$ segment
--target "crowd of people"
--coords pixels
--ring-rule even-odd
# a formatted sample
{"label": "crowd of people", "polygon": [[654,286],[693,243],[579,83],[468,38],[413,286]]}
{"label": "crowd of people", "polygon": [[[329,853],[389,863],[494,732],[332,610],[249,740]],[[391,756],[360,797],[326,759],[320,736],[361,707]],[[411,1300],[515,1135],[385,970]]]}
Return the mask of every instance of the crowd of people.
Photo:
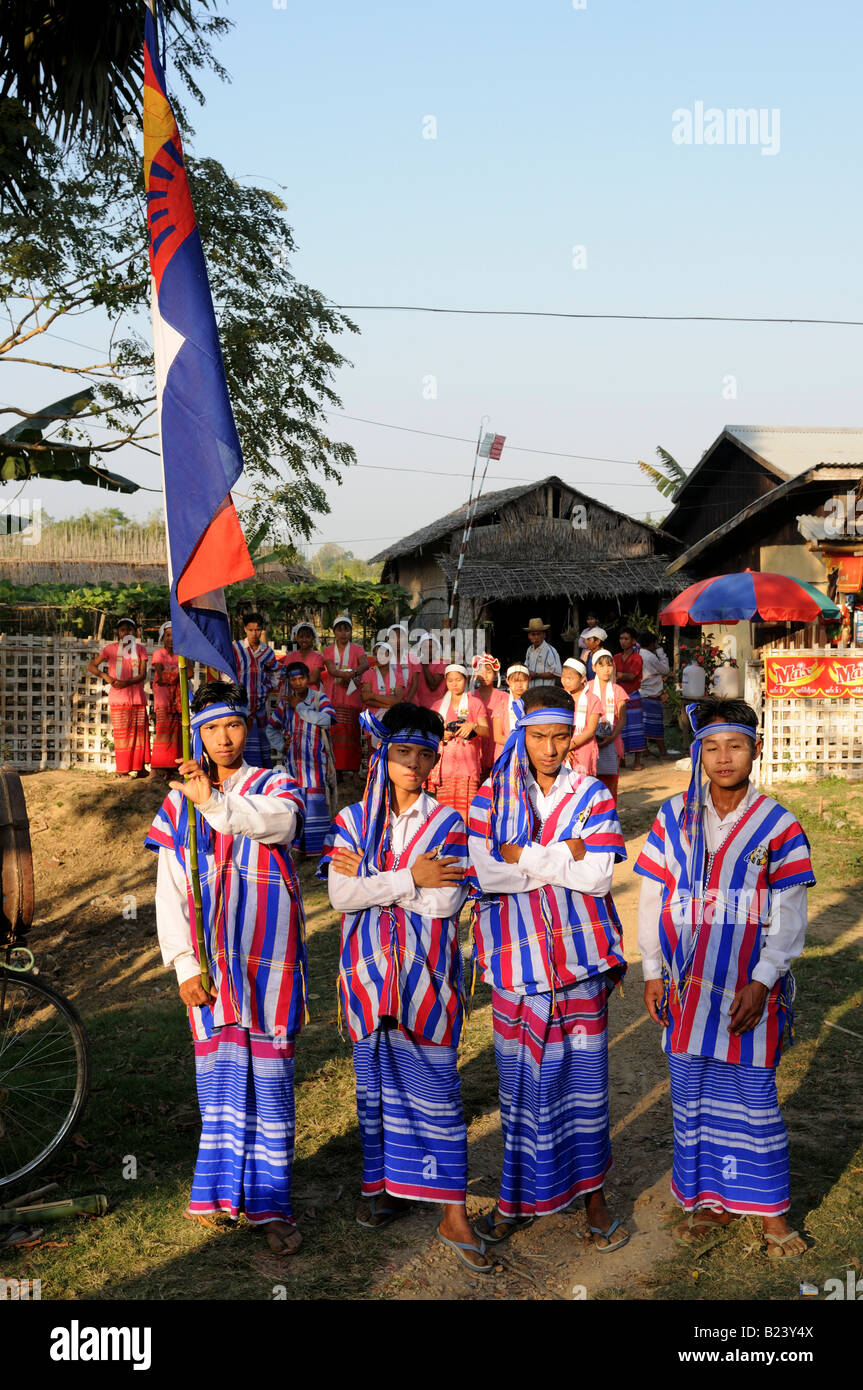
{"label": "crowd of people", "polygon": [[[352,1040],[362,1164],[360,1226],[374,1231],[402,1218],[416,1201],[439,1205],[438,1238],[474,1273],[494,1273],[493,1247],[537,1219],[583,1199],[594,1248],[612,1254],[631,1237],[605,1201],[604,1184],[610,1165],[608,1007],[628,967],[611,889],[615,867],[626,855],[615,801],[621,759],[663,739],[653,711],[667,663],[655,643],[624,628],[616,655],[595,622],[582,633],[581,657],[561,661],[540,618],[528,624],[526,659],[502,671],[488,652],[466,665],[443,662],[433,640],[395,624],[367,655],[342,614],[323,652],[312,624],[300,622],[281,661],[263,641],[258,616],[249,614],[235,672],[211,674],[192,699],[193,758],[181,762],[146,842],[158,854],[157,925],[165,966],[174,968],[193,1034],[202,1131],[187,1216],[209,1223],[216,1212],[261,1225],[273,1252],[292,1256],[303,1242],[290,1205],[294,1133],[294,1050],[308,1012],[309,980],[297,855],[314,855],[341,927],[338,979],[339,1017]],[[791,961],[802,949],[812,872],[806,836],[792,815],[748,780],[760,747],[757,715],[746,703],[711,697],[691,706],[693,765],[689,790],[663,803],[634,869],[644,878],[638,918],[646,1010],[661,1030],[670,1070],[674,1149],[672,1189],[685,1214],[676,1237],[692,1246],[715,1240],[742,1213],[761,1217],[767,1254],[788,1259],[806,1246],[789,1224],[788,1144],[776,1092],[776,1067],[793,1018]],[[469,1158],[456,1052],[479,975],[490,986],[504,1153],[498,1201],[483,1217],[470,1221],[465,1204]],[[196,821],[205,955],[193,929],[190,818]],[[122,657],[120,691],[140,683],[142,656],[125,633]],[[336,809],[335,776],[348,786],[348,804]],[[278,687],[278,704],[267,714],[266,695]]]}

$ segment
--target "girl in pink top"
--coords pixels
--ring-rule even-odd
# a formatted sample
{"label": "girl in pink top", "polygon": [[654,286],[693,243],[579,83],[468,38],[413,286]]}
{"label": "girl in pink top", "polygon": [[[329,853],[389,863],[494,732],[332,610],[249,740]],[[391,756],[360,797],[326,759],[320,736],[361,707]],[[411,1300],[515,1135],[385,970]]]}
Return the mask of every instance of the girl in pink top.
{"label": "girl in pink top", "polygon": [[489,732],[484,704],[475,696],[468,693],[468,673],[465,667],[450,663],[445,671],[446,694],[432,706],[443,718],[445,729],[440,758],[427,781],[428,790],[440,802],[456,809],[466,825],[470,806],[482,782],[481,738]]}
{"label": "girl in pink top", "polygon": [[569,767],[578,767],[591,776],[596,775],[598,749],[596,742],[596,732],[601,713],[601,707],[594,693],[588,688],[586,680],[586,667],[581,661],[571,658],[564,662],[562,669],[561,684],[572,696],[575,703],[575,713],[573,735],[567,760]]}
{"label": "girl in pink top", "polygon": [[302,662],[309,670],[309,686],[314,689],[320,688],[322,676],[327,672],[323,655],[315,649],[319,639],[315,628],[310,622],[304,621],[295,625],[291,632],[291,641],[293,649],[277,659],[283,671],[294,662]]}
{"label": "girl in pink top", "polygon": [[506,670],[506,685],[509,692],[501,691],[503,698],[494,714],[493,729],[495,744],[494,754],[495,760],[500,756],[519,715],[523,712],[521,701],[530,685],[530,673],[528,667],[520,663],[514,663]]}
{"label": "girl in pink top", "polygon": [[494,719],[509,709],[508,695],[497,687],[500,670],[500,662],[489,653],[482,653],[473,657],[472,663],[474,694],[484,705],[489,731],[481,740],[482,775],[483,781],[490,773],[496,757],[495,748]]}
{"label": "girl in pink top", "polygon": [[[137,777],[147,776],[145,765],[150,759],[149,724],[144,688],[147,672],[147,648],[135,640],[136,624],[132,618],[124,618],[117,623],[118,640],[105,646],[100,654],[89,663],[87,669],[95,676],[101,676],[109,686],[108,696],[114,742],[116,772],[118,776],[127,776],[130,772]],[[103,663],[107,663],[107,674],[99,669]]]}
{"label": "girl in pink top", "polygon": [[[438,639],[430,634],[425,634],[415,645],[412,663],[418,667],[419,677],[413,702],[429,709],[445,694],[444,675],[447,663],[441,659],[441,648]],[[433,647],[437,649],[437,658],[432,661]]]}
{"label": "girl in pink top", "polygon": [[376,712],[390,707],[405,700],[404,676],[400,667],[395,665],[393,647],[387,642],[377,642],[372,649],[373,665],[364,672],[360,680],[360,693],[364,706]]}
{"label": "girl in pink top", "polygon": [[624,747],[621,733],[626,721],[626,708],[628,697],[622,687],[613,682],[614,664],[612,655],[606,649],[600,649],[592,654],[592,664],[596,674],[589,688],[600,703],[600,720],[597,730],[597,778],[604,783],[615,799],[617,794],[620,761],[624,756]]}
{"label": "girl in pink top", "polygon": [[153,680],[152,684],[155,726],[152,747],[152,768],[161,770],[167,775],[175,776],[178,763],[182,760],[181,708],[180,700],[178,658],[173,652],[172,637],[172,625],[168,620],[159,629],[158,644],[152,655]]}

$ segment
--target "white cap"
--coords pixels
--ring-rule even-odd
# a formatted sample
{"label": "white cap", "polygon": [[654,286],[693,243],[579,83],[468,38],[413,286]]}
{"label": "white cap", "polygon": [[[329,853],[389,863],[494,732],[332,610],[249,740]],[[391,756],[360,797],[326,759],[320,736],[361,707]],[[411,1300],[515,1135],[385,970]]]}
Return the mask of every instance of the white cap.
{"label": "white cap", "polygon": [[591,653],[591,659],[594,666],[600,657],[607,657],[613,661],[614,659],[612,653],[603,647]]}
{"label": "white cap", "polygon": [[584,663],[574,658],[568,658],[563,664],[563,666],[576,670],[585,678],[587,674],[587,669]]}
{"label": "white cap", "polygon": [[584,631],[581,635],[582,641],[592,637],[603,641],[607,641],[607,634],[605,630],[599,627],[594,627]]}

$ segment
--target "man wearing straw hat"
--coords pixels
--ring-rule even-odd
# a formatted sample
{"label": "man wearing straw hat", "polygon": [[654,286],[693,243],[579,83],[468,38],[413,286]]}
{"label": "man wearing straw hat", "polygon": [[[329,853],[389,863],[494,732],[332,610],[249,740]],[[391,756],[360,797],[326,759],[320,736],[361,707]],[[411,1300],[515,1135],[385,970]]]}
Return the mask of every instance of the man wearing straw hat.
{"label": "man wearing straw hat", "polygon": [[[302,1243],[292,1215],[291,1184],[294,1138],[294,1041],[305,1019],[306,969],[303,910],[298,880],[288,851],[303,825],[304,809],[301,788],[283,771],[250,767],[244,756],[250,721],[246,692],[233,682],[212,681],[199,687],[192,702],[193,757],[176,770],[188,780],[174,782],[151,826],[144,845],[158,853],[156,900],[157,931],[165,965],[174,967],[193,1035],[202,1132],[187,1216],[210,1225],[209,1215],[221,1212],[263,1227],[270,1249],[278,1255],[293,1255]],[[190,852],[190,816],[195,816],[206,962],[200,963],[197,954]],[[202,965],[210,988],[203,988]]]}
{"label": "man wearing straw hat", "polygon": [[561,673],[561,662],[558,652],[547,642],[545,635],[550,625],[543,622],[540,617],[529,619],[529,624],[524,630],[528,635],[529,644],[525,658],[525,662],[531,675],[531,687],[543,685],[553,685],[559,682]]}

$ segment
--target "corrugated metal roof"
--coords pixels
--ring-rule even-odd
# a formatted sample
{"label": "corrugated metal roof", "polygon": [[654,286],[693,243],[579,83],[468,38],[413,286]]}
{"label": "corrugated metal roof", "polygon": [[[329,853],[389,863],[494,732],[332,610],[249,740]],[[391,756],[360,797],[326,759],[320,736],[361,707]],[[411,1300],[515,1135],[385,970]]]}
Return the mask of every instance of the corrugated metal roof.
{"label": "corrugated metal roof", "polygon": [[848,427],[728,426],[725,430],[790,479],[820,463],[832,462],[838,465],[846,463],[859,463],[863,457],[863,427]]}

